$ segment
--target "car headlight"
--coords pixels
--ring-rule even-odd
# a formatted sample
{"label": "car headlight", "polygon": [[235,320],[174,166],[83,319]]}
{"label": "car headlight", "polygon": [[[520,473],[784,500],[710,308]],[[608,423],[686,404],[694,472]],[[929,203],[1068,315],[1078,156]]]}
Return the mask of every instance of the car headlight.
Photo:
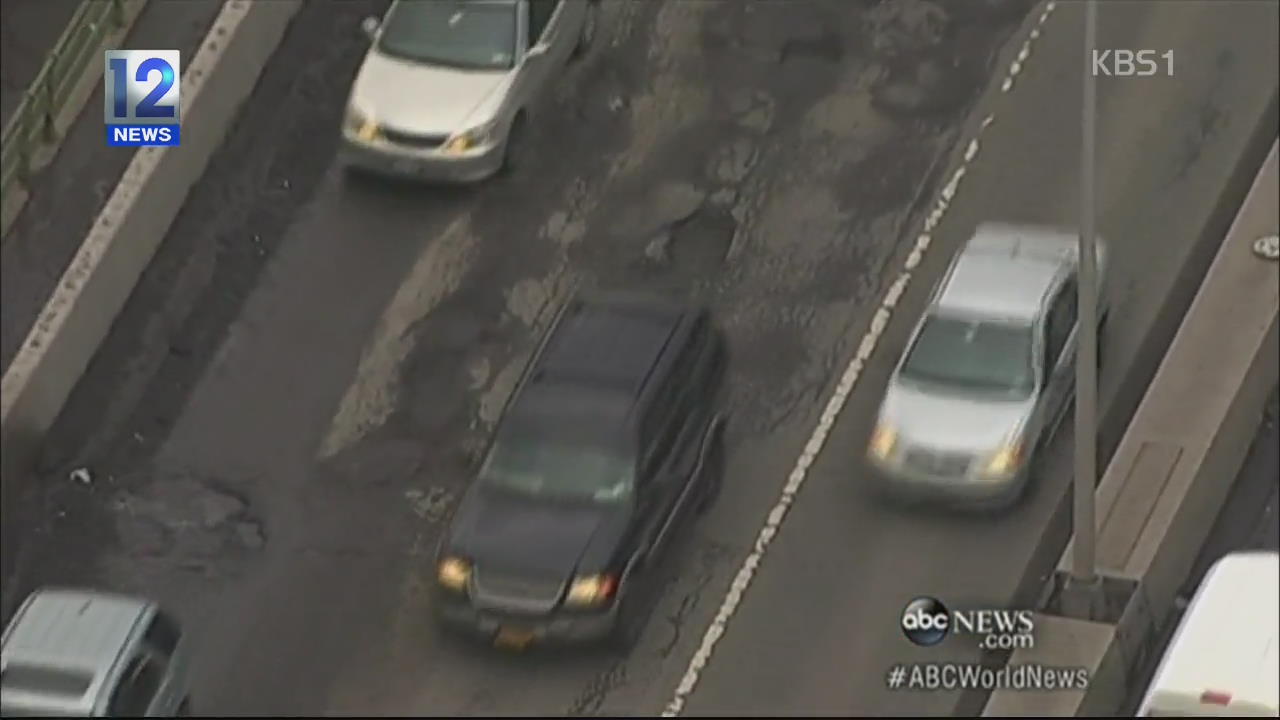
{"label": "car headlight", "polygon": [[897,446],[898,432],[891,426],[883,421],[878,423],[871,436],[868,449],[871,455],[882,460],[888,458],[893,452]]}
{"label": "car headlight", "polygon": [[460,558],[451,556],[443,558],[438,564],[437,573],[437,579],[440,585],[451,590],[460,591],[464,589],[471,576],[472,568],[470,563]]}
{"label": "car headlight", "polygon": [[617,590],[618,584],[616,577],[608,574],[600,574],[576,577],[571,584],[565,599],[566,604],[581,606],[590,606],[602,604],[613,597]]}
{"label": "car headlight", "polygon": [[450,153],[461,153],[491,144],[494,140],[495,131],[497,127],[497,120],[462,131],[455,134],[448,139],[443,146],[444,151]]}
{"label": "car headlight", "polygon": [[1007,476],[1015,472],[1021,465],[1023,458],[1023,444],[1021,440],[1007,442],[990,455],[984,469],[984,475],[992,477],[1000,477]]}
{"label": "car headlight", "polygon": [[382,130],[369,114],[352,107],[348,107],[344,119],[344,127],[361,139],[367,141],[373,140],[380,136]]}

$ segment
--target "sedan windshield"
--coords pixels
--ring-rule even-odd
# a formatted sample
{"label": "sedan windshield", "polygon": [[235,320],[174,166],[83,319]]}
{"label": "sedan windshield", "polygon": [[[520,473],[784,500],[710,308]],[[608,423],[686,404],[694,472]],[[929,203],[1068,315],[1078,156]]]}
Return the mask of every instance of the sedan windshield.
{"label": "sedan windshield", "polygon": [[601,446],[575,445],[568,442],[550,442],[532,439],[509,438],[498,440],[480,472],[481,481],[491,486],[545,499],[609,503],[620,502],[629,498],[634,488],[634,464],[620,453]]}
{"label": "sedan windshield", "polygon": [[1024,399],[1034,391],[1035,381],[1032,344],[1033,331],[1030,325],[975,320],[934,314],[927,317],[901,369],[901,376],[906,379],[930,384],[965,393],[997,394]]}
{"label": "sedan windshield", "polygon": [[379,41],[379,50],[386,55],[416,62],[466,69],[495,70],[512,68],[516,44],[516,5],[512,3],[486,2],[482,0],[400,0],[387,15]]}

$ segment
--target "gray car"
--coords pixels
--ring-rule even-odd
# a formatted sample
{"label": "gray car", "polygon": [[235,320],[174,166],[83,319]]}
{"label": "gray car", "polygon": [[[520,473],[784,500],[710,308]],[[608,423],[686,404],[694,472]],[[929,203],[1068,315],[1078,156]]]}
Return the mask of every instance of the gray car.
{"label": "gray car", "polygon": [[[990,223],[979,226],[941,279],[890,378],[866,452],[874,479],[893,496],[967,505],[1005,507],[1017,501],[1026,487],[1036,452],[1052,434],[1073,396],[1077,326],[1077,236],[1073,231]],[[1098,239],[1099,318],[1105,318],[1105,243]]]}
{"label": "gray car", "polygon": [[0,717],[174,717],[192,713],[188,697],[189,645],[177,620],[149,600],[90,590],[44,588],[29,595],[4,631],[0,654]]}
{"label": "gray car", "polygon": [[597,9],[595,0],[394,0],[383,19],[367,18],[363,27],[373,41],[351,89],[342,131],[342,159],[348,167],[437,182],[474,182],[489,177],[505,167],[520,165],[527,148],[527,124],[545,93],[572,57],[589,47],[596,23]]}

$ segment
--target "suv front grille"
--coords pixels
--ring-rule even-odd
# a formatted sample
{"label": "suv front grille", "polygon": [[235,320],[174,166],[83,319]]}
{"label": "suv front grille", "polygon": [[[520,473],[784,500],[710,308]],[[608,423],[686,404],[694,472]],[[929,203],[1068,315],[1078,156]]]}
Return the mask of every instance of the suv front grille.
{"label": "suv front grille", "polygon": [[384,138],[391,143],[408,147],[427,149],[434,149],[444,144],[448,138],[448,135],[432,134],[421,134],[406,132],[382,127],[381,131]]}
{"label": "suv front grille", "polygon": [[907,452],[904,459],[908,466],[919,471],[934,475],[950,477],[962,476],[967,474],[973,457],[967,453],[945,452],[937,452],[920,449],[914,449]]}
{"label": "suv front grille", "polygon": [[551,611],[559,602],[564,586],[562,581],[496,572],[481,573],[478,569],[474,574],[473,599],[476,603],[490,608],[529,613],[542,613]]}

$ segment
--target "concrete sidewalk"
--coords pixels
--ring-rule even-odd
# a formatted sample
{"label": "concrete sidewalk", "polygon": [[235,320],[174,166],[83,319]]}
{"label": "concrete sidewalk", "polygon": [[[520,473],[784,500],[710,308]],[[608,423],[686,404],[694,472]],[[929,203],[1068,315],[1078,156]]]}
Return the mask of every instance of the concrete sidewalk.
{"label": "concrete sidewalk", "polygon": [[50,51],[66,27],[69,20],[80,4],[80,0],[5,0],[0,6],[0,126],[6,125],[20,102],[23,95],[37,75]]}
{"label": "concrete sidewalk", "polygon": [[[31,196],[0,247],[0,371],[6,369],[134,153],[126,148],[106,148],[103,135],[101,90],[99,86],[69,131],[53,161],[36,176],[31,185]],[[132,48],[179,49],[185,62],[193,56],[222,6],[221,0],[163,1],[149,3],[140,15],[123,45]],[[18,23],[24,6],[55,6],[68,5],[68,17],[77,3],[67,0],[4,0],[0,5],[3,14],[6,89],[10,78],[9,55],[13,34],[26,34],[22,26],[10,26],[10,14]],[[52,45],[61,29],[53,33]]]}

